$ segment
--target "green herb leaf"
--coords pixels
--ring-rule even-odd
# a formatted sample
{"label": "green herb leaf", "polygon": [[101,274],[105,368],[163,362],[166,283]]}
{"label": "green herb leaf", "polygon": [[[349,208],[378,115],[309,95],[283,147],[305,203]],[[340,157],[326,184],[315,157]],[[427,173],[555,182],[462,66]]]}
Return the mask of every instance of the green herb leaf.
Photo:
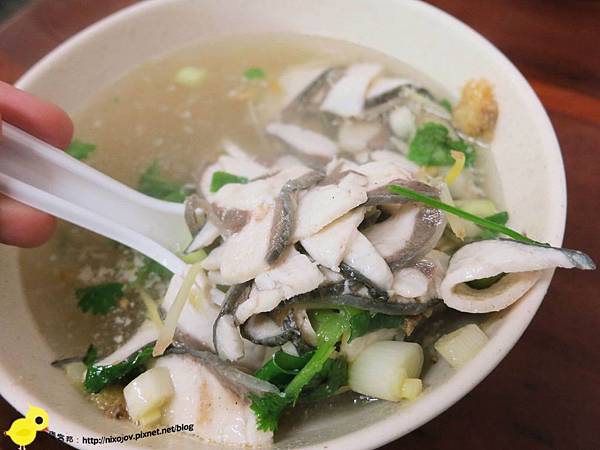
{"label": "green herb leaf", "polygon": [[299,371],[304,367],[314,354],[314,352],[308,352],[300,356],[294,356],[279,350],[259,369],[255,372],[254,376],[258,378],[272,383],[280,388],[284,388]]}
{"label": "green herb leaf", "polygon": [[91,365],[86,372],[84,383],[84,387],[88,393],[96,393],[100,391],[105,387],[109,385],[120,381],[131,375],[134,371],[139,369],[151,358],[154,345],[153,343],[147,345],[131,355],[126,359],[116,364],[108,365]]}
{"label": "green herb leaf", "polygon": [[421,126],[417,131],[410,145],[408,156],[409,159],[421,166],[450,166],[454,164],[454,160],[449,153],[453,150],[459,151],[465,154],[465,167],[471,167],[475,161],[475,150],[473,146],[460,139],[454,140],[449,137],[449,132],[447,128],[439,123],[429,122]]}
{"label": "green herb leaf", "polygon": [[88,158],[92,152],[96,149],[96,145],[92,143],[87,143],[78,139],[74,139],[70,144],[65,151],[71,156],[79,160],[84,160]]}
{"label": "green herb leaf", "polygon": [[335,394],[340,388],[348,383],[348,365],[346,359],[341,356],[335,359],[328,359],[319,373],[313,377],[310,383],[306,385],[302,391],[300,398],[303,402],[312,402],[326,398]]}
{"label": "green herb leaf", "polygon": [[[491,216],[485,217],[485,219],[500,225],[506,225],[509,217],[507,212],[503,211],[505,212],[500,212],[495,214]],[[479,234],[479,240],[494,239],[498,236],[498,232],[493,231],[485,229]]]}
{"label": "green herb leaf", "polygon": [[116,306],[118,300],[123,297],[123,292],[124,286],[122,283],[110,282],[76,289],[75,295],[78,300],[78,305],[83,312],[89,312],[95,315],[102,315],[107,313]]}
{"label": "green herb leaf", "polygon": [[352,340],[374,331],[382,329],[394,329],[399,328],[405,323],[405,317],[401,316],[392,316],[380,313],[376,313],[374,314],[367,311],[359,311],[350,318],[351,333],[348,342],[351,342]]}
{"label": "green herb leaf", "polygon": [[98,358],[98,354],[97,350],[94,346],[93,344],[90,344],[83,358],[83,363],[88,367],[94,364],[94,363]]}
{"label": "green herb leaf", "polygon": [[477,290],[486,289],[493,285],[506,275],[504,273],[500,273],[500,274],[490,277],[479,279],[473,280],[466,283],[470,287]]}
{"label": "green herb leaf", "polygon": [[443,99],[439,102],[442,107],[444,107],[448,112],[452,113],[453,108],[451,102],[447,99]]}
{"label": "green herb leaf", "polygon": [[253,393],[249,393],[248,397],[251,402],[250,408],[251,408],[255,415],[257,420],[257,429],[263,431],[275,431],[278,426],[278,422],[279,418],[283,412],[291,403],[288,397],[283,393],[266,393],[261,395]]}
{"label": "green herb leaf", "polygon": [[251,67],[244,71],[243,75],[246,80],[261,80],[265,78],[266,78],[266,74],[264,70],[262,68],[256,67]]}
{"label": "green herb leaf", "polygon": [[482,228],[511,237],[511,238],[519,241],[542,246],[547,246],[548,244],[541,243],[531,239],[505,226],[487,219],[476,216],[465,211],[432,198],[418,193],[412,190],[396,185],[388,185],[389,191],[393,193],[444,211],[474,223]]}
{"label": "green herb leaf", "polygon": [[155,198],[167,201],[181,203],[185,201],[186,195],[181,184],[173,181],[168,180],[161,176],[159,166],[157,161],[154,161],[144,172],[140,177],[138,187],[138,191]]}
{"label": "green herb leaf", "polygon": [[317,323],[316,330],[318,346],[310,359],[306,364],[290,382],[285,389],[282,395],[270,393],[262,395],[251,394],[249,397],[252,403],[251,407],[257,418],[257,429],[265,431],[276,431],[279,417],[286,407],[295,404],[303,389],[322,369],[333,352],[337,343],[341,337],[350,328],[348,313],[342,309],[340,312],[326,311],[317,311]]}
{"label": "green herb leaf", "polygon": [[170,271],[159,263],[143,255],[143,262],[139,269],[137,270],[136,275],[136,279],[134,283],[139,286],[143,286],[148,279],[152,274],[156,274],[160,279],[165,280],[169,280],[173,275],[171,271]]}
{"label": "green herb leaf", "polygon": [[235,175],[227,172],[221,171],[214,172],[211,180],[210,191],[212,192],[216,192],[221,189],[224,185],[229,184],[245,184],[249,182],[248,178],[240,176]]}

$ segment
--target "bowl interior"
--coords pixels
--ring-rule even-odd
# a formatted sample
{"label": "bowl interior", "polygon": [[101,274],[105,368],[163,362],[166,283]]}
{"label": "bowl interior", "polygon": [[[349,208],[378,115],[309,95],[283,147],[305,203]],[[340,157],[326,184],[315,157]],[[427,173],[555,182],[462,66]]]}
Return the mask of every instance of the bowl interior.
{"label": "bowl interior", "polygon": [[[501,111],[494,140],[486,158],[494,164],[501,182],[496,194],[510,213],[512,225],[543,241],[559,245],[562,239],[566,205],[564,176],[558,143],[543,108],[521,75],[499,52],[480,36],[443,12],[419,2],[375,0],[367,3],[357,0],[324,0],[317,2],[304,2],[301,9],[295,0],[231,0],[224,2],[217,0],[153,0],[136,5],[89,28],[46,57],[20,80],[19,86],[57,103],[70,112],[76,112],[100,89],[148,58],[200,41],[213,40],[232,33],[291,32],[332,37],[375,49],[401,60],[434,79],[456,97],[467,78],[485,77],[494,84]],[[439,362],[426,377],[427,393],[409,406],[379,402],[349,408],[334,405],[324,413],[312,415],[282,435],[275,447],[288,447],[371,448],[405,434],[441,412],[465,394],[493,369],[519,338],[541,302],[551,277],[550,271],[526,296],[488,330],[492,337],[489,345],[461,371],[455,372]],[[84,447],[81,436],[111,436],[134,431],[133,425],[106,419],[68,383],[62,372],[51,368],[49,364],[55,357],[37,328],[23,296],[15,248],[0,247],[0,302],[5,306],[0,322],[0,384],[3,396],[22,412],[30,402],[50,410],[51,429],[73,435],[77,446]],[[127,444],[132,448],[213,448],[178,433]]]}

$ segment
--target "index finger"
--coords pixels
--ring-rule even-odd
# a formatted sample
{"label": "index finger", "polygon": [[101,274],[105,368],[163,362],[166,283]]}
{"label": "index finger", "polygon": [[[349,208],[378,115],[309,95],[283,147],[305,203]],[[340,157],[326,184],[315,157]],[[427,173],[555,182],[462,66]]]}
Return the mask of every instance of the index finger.
{"label": "index finger", "polygon": [[60,107],[32,95],[0,80],[0,113],[3,119],[44,141],[63,149],[67,147],[71,141],[73,133],[73,124],[70,118]]}

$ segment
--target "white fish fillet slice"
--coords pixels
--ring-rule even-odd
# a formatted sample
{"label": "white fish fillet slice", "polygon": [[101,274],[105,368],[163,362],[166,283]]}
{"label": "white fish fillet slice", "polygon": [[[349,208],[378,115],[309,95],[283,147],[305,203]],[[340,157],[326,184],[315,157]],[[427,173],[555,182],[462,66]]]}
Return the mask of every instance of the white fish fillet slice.
{"label": "white fish fillet slice", "polygon": [[285,70],[280,76],[278,81],[283,91],[283,105],[286,106],[290,104],[295,98],[319,76],[326,70],[326,66],[300,65],[302,66],[292,66]]}
{"label": "white fish fillet slice", "polygon": [[275,136],[279,138],[295,149],[305,154],[327,158],[333,158],[337,152],[337,144],[327,137],[311,130],[294,125],[277,122],[272,122],[266,126],[266,132],[271,135]]}
{"label": "white fish fillet slice", "polygon": [[270,177],[250,182],[246,184],[225,184],[213,197],[212,203],[220,208],[227,209],[253,210],[268,205],[273,205],[276,197],[284,184],[289,180],[296,178],[310,171],[310,169],[304,166],[291,166]]}
{"label": "white fish fillet slice", "polygon": [[419,170],[419,166],[409,160],[403,155],[397,152],[388,150],[377,150],[371,152],[370,156],[373,161],[384,162],[391,162],[395,163],[399,167],[407,171],[412,174]]}
{"label": "white fish fillet slice", "polygon": [[415,85],[416,83],[409,79],[401,78],[381,77],[374,80],[369,87],[366,95],[367,99],[372,99],[370,98],[376,97],[384,93],[405,85]]}
{"label": "white fish fillet slice", "polygon": [[[511,305],[525,294],[538,281],[542,270],[559,267],[568,268],[593,269],[595,265],[588,256],[576,251],[529,245],[509,240],[488,240],[468,244],[457,251],[451,258],[447,273],[440,286],[440,293],[447,306],[457,310],[472,313],[484,313],[501,310]],[[496,276],[501,273],[508,274],[486,289],[472,289],[464,282]]]}
{"label": "white fish fillet slice", "polygon": [[321,110],[330,112],[345,117],[359,116],[363,109],[367,89],[371,81],[382,71],[382,66],[377,64],[366,64],[357,64],[350,66],[342,77],[330,90],[320,107]]}
{"label": "white fish fillet slice", "polygon": [[248,299],[238,306],[235,315],[236,321],[241,324],[246,322],[251,316],[259,313],[272,311],[284,299],[284,295],[279,289],[259,290],[254,285],[248,298]]}
{"label": "white fish fillet slice", "polygon": [[404,165],[395,161],[387,160],[381,160],[364,163],[353,170],[362,174],[367,177],[368,181],[367,190],[369,190],[377,188],[387,184],[396,179],[403,179],[408,180],[412,178],[411,173]]}
{"label": "white fish fillet slice", "polygon": [[219,164],[223,167],[224,171],[235,175],[245,177],[249,179],[257,178],[265,175],[269,173],[270,169],[251,159],[242,159],[226,155],[221,155],[218,160]]}
{"label": "white fish fillet slice", "polygon": [[393,280],[393,275],[389,267],[383,258],[367,238],[360,231],[356,230],[355,231],[343,260],[347,264],[359,272],[374,283],[378,287],[382,289],[387,290],[391,288]]}
{"label": "white fish fillet slice", "polygon": [[222,246],[223,250],[220,271],[224,280],[232,284],[242,283],[252,279],[269,268],[266,262],[266,256],[268,249],[272,223],[273,219],[273,211],[271,208],[268,213],[259,218],[253,217],[250,222],[239,231],[228,238]]}
{"label": "white fish fillet slice", "polygon": [[201,267],[206,270],[220,270],[220,267],[223,254],[223,248],[224,247],[220,246],[215,248],[209,253],[205,259],[201,261]]}
{"label": "white fish fillet slice", "polygon": [[407,245],[411,238],[416,225],[417,216],[421,210],[419,205],[409,204],[402,207],[399,212],[379,223],[375,224],[364,230],[364,234],[381,255],[385,259],[391,258],[396,253]]}
{"label": "white fish fillet slice", "polygon": [[301,240],[301,244],[311,257],[318,264],[336,271],[345,254],[351,238],[364,217],[365,210],[361,207],[354,210],[344,215],[325,227],[313,236]]}
{"label": "white fish fillet slice", "polygon": [[300,253],[292,247],[291,247],[281,261],[271,269],[259,275],[255,278],[255,284],[258,290],[279,290],[285,299],[314,290],[324,281],[324,277],[316,265],[307,256]]}
{"label": "white fish fillet slice", "polygon": [[293,235],[294,242],[307,238],[317,233],[324,227],[356,207],[366,202],[367,198],[366,187],[367,181],[365,177],[351,172],[336,184],[315,187],[301,194],[298,204],[296,225]]}
{"label": "white fish fillet slice", "polygon": [[165,426],[181,424],[194,424],[193,434],[205,440],[230,446],[234,448],[268,446],[272,441],[272,432],[257,431],[255,416],[251,409],[248,401],[232,391],[211,372],[198,361],[183,355],[170,355],[156,359],[155,367],[165,367],[169,370],[175,391],[174,395],[164,408],[163,421]]}
{"label": "white fish fillet slice", "polygon": [[[196,283],[192,289],[190,296],[197,296],[199,305],[197,309],[189,300],[185,303],[177,324],[177,328],[182,332],[209,349],[214,350],[212,335],[212,329],[214,321],[219,313],[219,309],[210,299],[210,290],[211,286],[207,284],[206,276],[202,272],[201,276],[197,277],[196,282],[201,285],[200,290]],[[183,282],[182,278],[178,276],[173,276],[169,285],[165,298],[161,307],[167,311],[171,308],[173,301]],[[200,292],[205,290],[206,287],[206,292]]]}

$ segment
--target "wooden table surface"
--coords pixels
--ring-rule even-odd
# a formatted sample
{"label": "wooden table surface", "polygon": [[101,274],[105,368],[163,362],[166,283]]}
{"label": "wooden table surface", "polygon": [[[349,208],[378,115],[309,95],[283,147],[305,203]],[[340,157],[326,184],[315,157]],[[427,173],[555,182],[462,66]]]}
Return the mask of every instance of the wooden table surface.
{"label": "wooden table surface", "polygon": [[[493,373],[461,401],[442,415],[400,440],[388,445],[384,449],[554,449],[585,450],[600,449],[600,352],[598,348],[598,331],[600,327],[600,278],[597,272],[558,271],[541,308],[522,339]],[[484,35],[511,59],[532,84],[549,113],[561,144],[567,174],[569,203],[565,246],[586,250],[596,261],[600,261],[599,217],[600,209],[600,85],[600,1],[523,0],[434,0],[430,2],[462,20]],[[0,27],[0,79],[12,83],[37,60],[71,35],[104,16],[135,1],[131,0],[34,0]],[[0,429],[7,429],[19,413],[0,398]],[[32,445],[32,449],[62,450],[70,448],[45,435]],[[4,438],[0,438],[0,449],[15,448]]]}

